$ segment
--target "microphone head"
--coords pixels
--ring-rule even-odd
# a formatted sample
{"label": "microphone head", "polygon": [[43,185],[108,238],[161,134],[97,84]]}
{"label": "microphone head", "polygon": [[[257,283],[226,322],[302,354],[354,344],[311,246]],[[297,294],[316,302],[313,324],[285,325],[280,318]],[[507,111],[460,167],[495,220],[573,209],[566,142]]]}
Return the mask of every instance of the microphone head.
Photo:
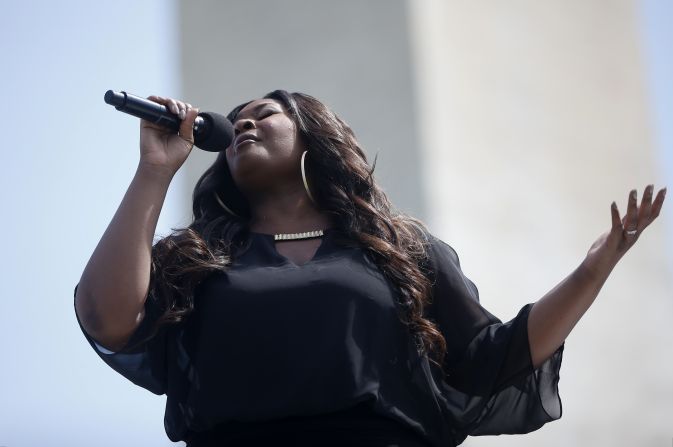
{"label": "microphone head", "polygon": [[224,150],[231,145],[234,135],[233,124],[223,115],[213,112],[201,112],[198,116],[203,118],[204,122],[203,130],[194,133],[194,137],[195,145],[201,149],[212,152],[219,152]]}

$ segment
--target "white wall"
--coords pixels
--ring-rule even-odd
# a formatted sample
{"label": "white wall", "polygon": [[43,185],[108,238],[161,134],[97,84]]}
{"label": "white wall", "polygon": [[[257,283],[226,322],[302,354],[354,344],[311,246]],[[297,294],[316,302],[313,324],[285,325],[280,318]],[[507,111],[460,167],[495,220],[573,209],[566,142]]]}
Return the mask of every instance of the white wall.
{"label": "white wall", "polygon": [[[164,396],[156,396],[132,384],[105,364],[88,345],[76,322],[73,306],[73,290],[88,259],[126,191],[138,161],[138,120],[116,111],[102,101],[106,89],[124,90],[144,96],[154,93],[180,96],[177,46],[179,31],[174,2],[161,0],[137,2],[129,0],[110,3],[71,1],[4,2],[0,19],[0,52],[2,59],[3,105],[0,109],[2,172],[0,176],[1,231],[4,237],[0,287],[0,365],[0,445],[12,447],[32,446],[149,446],[172,445],[163,431]],[[187,215],[171,204],[182,179],[178,176],[171,188],[159,224],[159,231],[165,233]]]}

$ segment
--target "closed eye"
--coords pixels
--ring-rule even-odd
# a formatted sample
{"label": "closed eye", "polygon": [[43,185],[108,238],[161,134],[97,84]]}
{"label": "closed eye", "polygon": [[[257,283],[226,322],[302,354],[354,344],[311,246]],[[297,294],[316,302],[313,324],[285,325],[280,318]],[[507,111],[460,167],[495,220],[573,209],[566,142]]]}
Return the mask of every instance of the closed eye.
{"label": "closed eye", "polygon": [[261,120],[266,118],[274,114],[276,112],[271,111],[271,112],[266,113],[262,115],[260,115],[259,119]]}

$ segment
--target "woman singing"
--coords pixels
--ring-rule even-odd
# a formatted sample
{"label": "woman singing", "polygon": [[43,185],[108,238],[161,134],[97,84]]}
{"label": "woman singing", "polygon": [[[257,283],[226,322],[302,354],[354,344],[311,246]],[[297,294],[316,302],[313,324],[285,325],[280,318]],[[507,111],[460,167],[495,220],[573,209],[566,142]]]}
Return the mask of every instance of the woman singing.
{"label": "woman singing", "polygon": [[640,207],[633,189],[623,218],[612,202],[611,228],[599,237],[578,267],[540,300],[524,305],[513,319],[504,323],[480,305],[477,287],[462,273],[458,256],[451,246],[431,234],[420,220],[396,211],[372,176],[373,170],[350,127],[313,96],[279,90],[237,107],[227,116],[234,125],[235,139],[200,177],[193,194],[193,223],[153,243],[156,225],[169,184],[193,148],[192,125],[199,110],[184,102],[156,96],[148,98],[168,107],[183,120],[178,135],[141,119],[139,165],[127,192],[75,288],[75,312],[86,339],[106,363],[134,383],[158,395],[166,394],[165,430],[172,441],[185,441],[189,447],[273,445],[444,447],[461,444],[470,435],[529,433],[562,416],[558,384],[565,339],[596,297],[614,266],[659,214],[664,201],[665,187],[653,197],[653,185],[647,186]]}

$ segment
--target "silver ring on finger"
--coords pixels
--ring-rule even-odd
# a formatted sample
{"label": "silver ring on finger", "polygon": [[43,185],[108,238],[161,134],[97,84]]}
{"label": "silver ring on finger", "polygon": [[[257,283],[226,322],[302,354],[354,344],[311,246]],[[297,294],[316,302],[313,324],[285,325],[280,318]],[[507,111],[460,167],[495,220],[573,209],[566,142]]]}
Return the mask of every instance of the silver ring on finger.
{"label": "silver ring on finger", "polygon": [[625,230],[625,233],[630,236],[632,236],[636,234],[637,233],[637,229],[632,229],[634,230]]}

